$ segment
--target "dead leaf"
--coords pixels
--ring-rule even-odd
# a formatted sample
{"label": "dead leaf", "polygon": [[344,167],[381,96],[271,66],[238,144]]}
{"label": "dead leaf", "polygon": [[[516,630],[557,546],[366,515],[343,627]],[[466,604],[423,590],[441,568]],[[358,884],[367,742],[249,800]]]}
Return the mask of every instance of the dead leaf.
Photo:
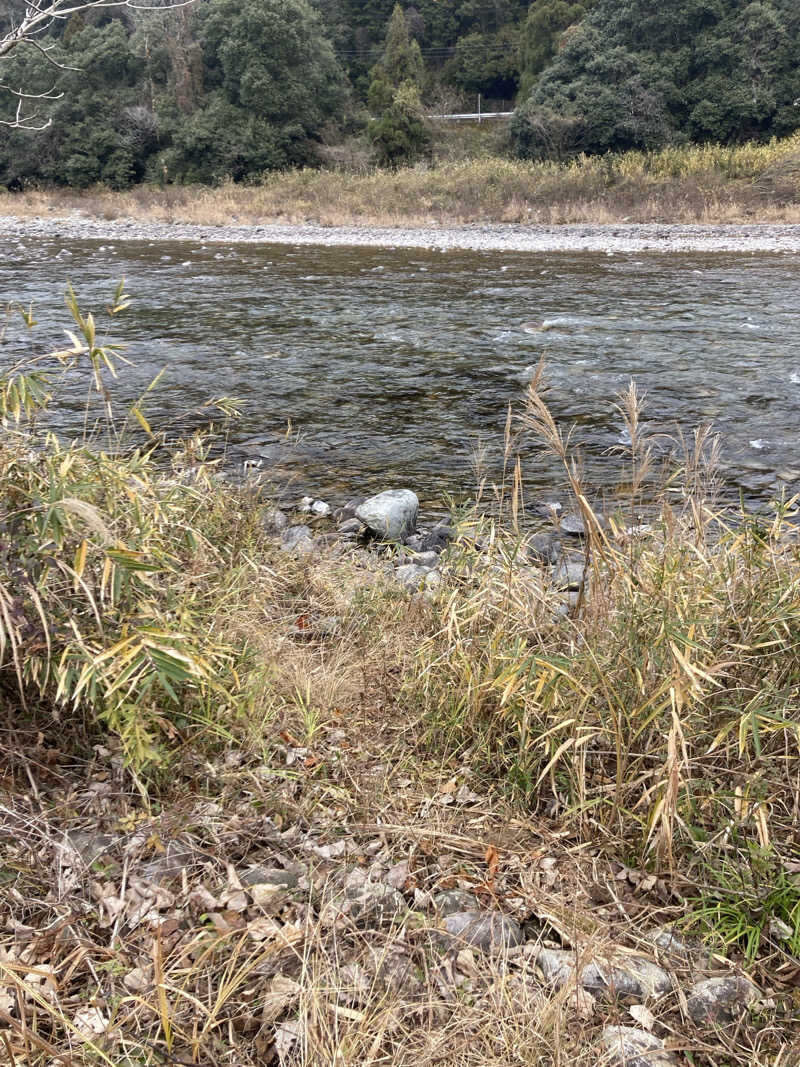
{"label": "dead leaf", "polygon": [[293,1004],[302,991],[300,984],[286,976],[279,974],[272,979],[269,990],[264,999],[262,1019],[264,1024],[269,1025],[275,1022],[285,1010]]}
{"label": "dead leaf", "polygon": [[90,1040],[106,1032],[109,1025],[109,1019],[97,1007],[88,1007],[78,1011],[74,1017],[73,1024],[80,1035]]}
{"label": "dead leaf", "polygon": [[122,981],[128,991],[132,993],[142,993],[152,985],[149,969],[138,967],[124,975]]}
{"label": "dead leaf", "polygon": [[646,1006],[638,1004],[633,1004],[628,1010],[633,1019],[643,1027],[646,1031],[652,1031],[656,1021],[655,1016]]}

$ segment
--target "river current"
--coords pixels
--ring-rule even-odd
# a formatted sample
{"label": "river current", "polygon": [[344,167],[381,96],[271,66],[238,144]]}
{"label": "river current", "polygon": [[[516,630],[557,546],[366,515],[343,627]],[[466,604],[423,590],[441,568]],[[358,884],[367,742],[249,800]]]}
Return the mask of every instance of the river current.
{"label": "river current", "polygon": [[[610,491],[623,470],[625,435],[615,400],[633,379],[646,397],[645,424],[665,451],[669,438],[708,422],[720,436],[727,493],[760,502],[800,488],[800,258],[773,254],[635,254],[430,251],[407,249],[44,240],[9,241],[0,263],[0,300],[34,304],[40,343],[62,343],[61,327],[69,325],[62,294],[71,281],[84,309],[94,309],[108,339],[123,342],[130,362],[113,388],[120,405],[133,400],[162,369],[166,372],[145,406],[153,426],[222,393],[240,399],[244,413],[231,432],[231,460],[252,459],[294,476],[297,489],[336,499],[400,484],[416,489],[427,502],[474,492],[473,456],[482,448],[488,480],[499,477],[508,405],[520,412],[532,368],[545,357],[548,403],[559,424],[581,450],[587,478],[595,492]],[[557,492],[563,475],[531,438],[519,441],[526,484],[532,494]],[[57,426],[66,432],[83,424],[86,382],[66,388],[52,414]],[[134,303],[106,330],[103,311],[122,276]],[[27,335],[21,317],[10,316],[0,358]]]}

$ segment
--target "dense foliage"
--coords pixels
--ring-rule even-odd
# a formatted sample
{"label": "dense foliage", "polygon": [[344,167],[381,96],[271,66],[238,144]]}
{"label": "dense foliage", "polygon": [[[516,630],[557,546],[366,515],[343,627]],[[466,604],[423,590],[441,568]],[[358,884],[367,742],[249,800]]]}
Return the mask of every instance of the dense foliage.
{"label": "dense foliage", "polygon": [[[57,89],[60,99],[35,103],[44,131],[13,131],[1,125],[13,115],[15,98],[0,90],[0,184],[14,189],[35,180],[84,187],[100,181],[117,189],[142,181],[208,182],[254,180],[269,170],[319,163],[330,155],[325,147],[354,134],[376,162],[393,167],[429,157],[432,140],[425,113],[476,108],[478,94],[488,107],[522,101],[512,125],[512,141],[519,157],[564,159],[583,152],[653,148],[688,142],[729,144],[787,134],[800,127],[800,69],[795,61],[800,37],[800,7],[795,0],[667,0],[658,7],[636,0],[416,0],[200,0],[176,10],[105,8],[59,20],[55,36],[38,40],[62,67],[56,70],[35,47],[21,47],[0,60],[0,86],[22,86],[34,93]],[[0,0],[0,34],[24,8],[24,0]]]}
{"label": "dense foliage", "polygon": [[800,69],[797,64],[797,47],[800,40],[800,8],[794,0],[667,0],[656,6],[644,0],[600,0],[592,12],[567,37],[560,52],[537,81],[530,96],[516,116],[513,128],[517,149],[521,156],[548,157],[634,148],[648,149],[683,141],[727,143],[787,134],[800,127]]}

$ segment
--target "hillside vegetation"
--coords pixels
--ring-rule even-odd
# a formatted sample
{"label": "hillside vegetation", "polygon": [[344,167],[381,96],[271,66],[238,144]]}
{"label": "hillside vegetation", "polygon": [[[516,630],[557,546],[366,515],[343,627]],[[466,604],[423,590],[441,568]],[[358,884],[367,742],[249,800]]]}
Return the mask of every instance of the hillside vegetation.
{"label": "hillside vegetation", "polygon": [[[706,143],[730,145],[788,137],[800,126],[800,76],[795,59],[800,41],[800,11],[792,0],[713,0],[669,0],[653,9],[641,0],[497,0],[493,2],[420,0],[412,6],[379,0],[364,4],[346,0],[198,0],[176,10],[101,9],[60,20],[55,37],[38,41],[63,68],[56,71],[38,48],[20,47],[2,59],[2,84],[44,94],[54,88],[64,95],[37,103],[39,130],[0,129],[0,183],[15,191],[39,183],[85,188],[100,182],[117,190],[140,184],[259,182],[267,172],[307,166],[362,170],[374,163],[392,169],[412,163],[436,166],[448,137],[427,116],[475,107],[480,94],[484,107],[517,108],[508,139],[497,141],[495,154],[558,161],[581,155]],[[20,0],[5,0],[0,6],[0,31],[19,14]],[[0,120],[13,118],[16,99],[0,90]]]}

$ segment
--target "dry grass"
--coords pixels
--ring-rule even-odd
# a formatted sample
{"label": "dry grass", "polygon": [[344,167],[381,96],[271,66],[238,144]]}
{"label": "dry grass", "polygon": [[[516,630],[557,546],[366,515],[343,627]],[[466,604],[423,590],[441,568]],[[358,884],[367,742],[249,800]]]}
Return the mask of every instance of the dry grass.
{"label": "dry grass", "polygon": [[[378,555],[336,543],[310,557],[293,557],[263,535],[260,486],[227,486],[193,449],[191,479],[154,468],[131,473],[132,452],[103,456],[103,478],[88,448],[48,446],[34,437],[3,442],[4,483],[33,502],[7,519],[1,551],[6,640],[1,678],[8,714],[0,733],[0,1051],[12,1065],[278,1064],[282,1067],[557,1065],[602,1063],[602,1027],[652,1011],[655,1032],[696,1067],[789,1067],[796,1033],[800,937],[800,714],[800,541],[794,500],[766,518],[722,512],[714,501],[714,443],[700,432],[661,481],[640,425],[640,401],[633,388],[619,401],[631,442],[621,511],[603,522],[587,498],[569,441],[548,412],[540,367],[518,427],[558,457],[586,534],[579,549],[586,573],[570,598],[528,554],[523,471],[515,462],[515,423],[509,418],[506,439],[508,482],[495,490],[500,520],[467,514],[443,564],[440,594],[412,596],[394,582]],[[50,685],[28,686],[29,708],[12,703],[19,670],[25,692],[32,628],[19,609],[19,574],[39,572],[42,612],[87,615],[76,589],[104,574],[110,528],[122,539],[148,530],[142,554],[167,541],[165,581],[137,585],[130,599],[93,599],[101,637],[110,619],[126,633],[144,607],[172,627],[179,610],[226,647],[226,690],[210,689],[201,714],[192,714],[194,689],[177,708],[149,685],[125,706],[129,722],[143,706],[163,757],[146,781],[126,763],[124,743],[92,703],[60,701]],[[612,951],[657,957],[646,930],[685,919],[707,944],[698,964],[672,966],[676,987],[661,998],[588,1000],[569,983],[554,991],[534,972],[532,958],[541,945],[566,948],[580,961]],[[442,940],[436,893],[454,888],[522,923],[525,946],[493,954]],[[682,990],[698,975],[748,973],[764,996],[728,1031],[692,1025]],[[354,911],[346,893],[369,879],[403,894],[401,906],[387,913]],[[99,497],[109,521],[98,523],[51,525],[57,500]],[[259,895],[244,877],[253,865],[289,872],[297,884]],[[4,416],[12,423],[31,393],[17,372],[3,379]],[[108,662],[85,618],[77,618],[88,663]],[[50,462],[54,499],[40,528],[41,466]],[[49,582],[60,561],[70,581]]]}
{"label": "dry grass", "polygon": [[392,172],[373,170],[306,170],[270,175],[260,185],[225,185],[218,188],[141,186],[123,194],[100,189],[80,193],[61,190],[30,190],[20,194],[0,194],[0,213],[28,216],[77,211],[98,218],[212,225],[315,222],[324,225],[429,225],[497,222],[543,224],[637,222],[703,223],[792,222],[800,221],[800,139],[796,136],[785,141],[728,147],[703,146],[580,158],[567,164],[514,162],[504,158],[476,158]]}

